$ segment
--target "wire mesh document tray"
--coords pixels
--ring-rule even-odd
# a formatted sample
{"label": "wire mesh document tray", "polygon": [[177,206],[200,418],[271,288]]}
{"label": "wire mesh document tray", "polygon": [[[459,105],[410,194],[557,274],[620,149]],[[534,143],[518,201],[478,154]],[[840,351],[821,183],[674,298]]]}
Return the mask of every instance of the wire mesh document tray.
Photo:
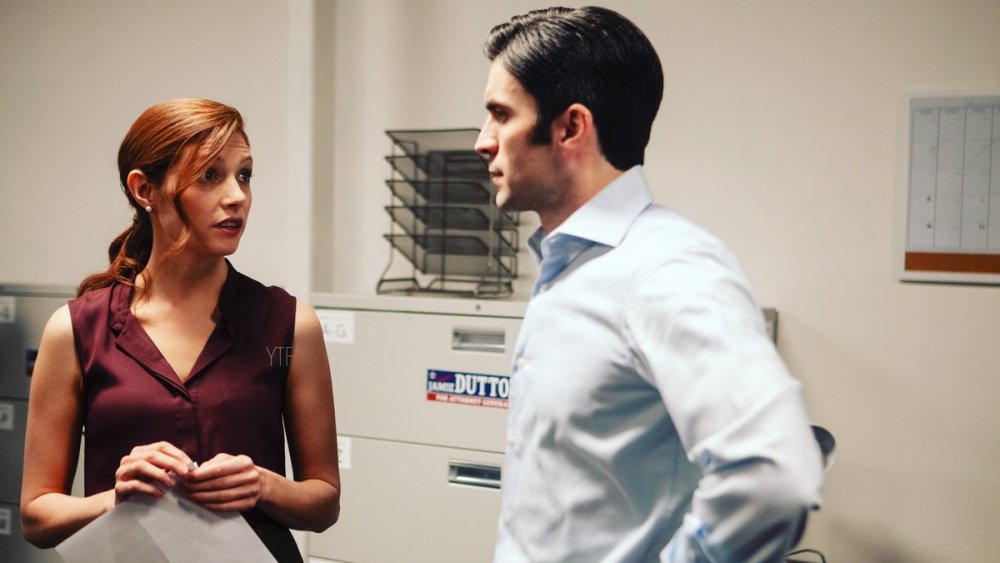
{"label": "wire mesh document tray", "polygon": [[414,206],[437,204],[473,204],[490,206],[493,190],[488,181],[484,183],[471,180],[425,180],[391,179],[385,181],[393,195],[407,205]]}
{"label": "wire mesh document tray", "polygon": [[498,257],[491,256],[489,248],[482,239],[474,237],[431,235],[416,236],[387,234],[385,237],[395,249],[402,253],[416,267],[422,271],[447,271],[454,275],[497,277],[509,278],[513,276],[512,268],[515,257],[511,255]]}
{"label": "wire mesh document tray", "polygon": [[[386,181],[392,201],[385,208],[390,218],[390,232],[384,235],[391,248],[389,261],[377,287],[377,293],[405,292],[439,292],[482,297],[511,295],[512,281],[517,276],[518,216],[500,211],[494,203],[495,190],[490,180],[486,161],[472,149],[479,133],[477,129],[451,129],[447,130],[395,130],[386,132],[392,143],[392,154],[385,156],[392,175]],[[390,277],[393,258],[398,252],[412,265],[409,277]]]}
{"label": "wire mesh document tray", "polygon": [[409,232],[421,231],[425,229],[454,230],[463,230],[493,232],[505,237],[517,234],[516,225],[508,215],[497,212],[496,208],[485,207],[429,206],[412,207],[408,206],[390,206],[385,208],[394,221]]}
{"label": "wire mesh document tray", "polygon": [[478,179],[482,177],[483,162],[482,157],[475,153],[470,154],[462,151],[440,151],[428,154],[416,154],[390,155],[386,157],[393,169],[405,178],[412,180],[422,180],[441,177]]}

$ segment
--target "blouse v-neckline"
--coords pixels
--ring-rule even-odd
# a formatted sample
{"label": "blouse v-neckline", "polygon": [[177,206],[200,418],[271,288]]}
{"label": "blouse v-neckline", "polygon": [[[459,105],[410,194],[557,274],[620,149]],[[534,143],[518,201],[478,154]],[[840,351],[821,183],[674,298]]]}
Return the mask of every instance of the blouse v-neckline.
{"label": "blouse v-neckline", "polygon": [[233,267],[227,260],[227,276],[220,293],[218,303],[219,319],[191,368],[187,377],[183,381],[132,312],[131,305],[134,287],[122,284],[113,285],[110,303],[111,330],[117,335],[116,345],[140,364],[152,375],[187,396],[193,381],[210,365],[229,350],[233,341],[233,335],[231,330],[236,296],[236,278]]}

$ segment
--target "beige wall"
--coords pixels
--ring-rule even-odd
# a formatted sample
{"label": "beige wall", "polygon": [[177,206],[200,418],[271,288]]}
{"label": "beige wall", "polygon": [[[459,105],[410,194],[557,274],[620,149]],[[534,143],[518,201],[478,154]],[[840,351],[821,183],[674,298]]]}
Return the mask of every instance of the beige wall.
{"label": "beige wall", "polygon": [[231,104],[243,112],[255,158],[254,201],[247,232],[233,263],[245,273],[303,296],[309,290],[310,198],[311,177],[312,5],[308,0],[257,0],[86,2],[63,0],[5,0],[0,3],[0,261],[0,281],[75,285],[87,274],[107,266],[107,245],[132,219],[117,178],[117,147],[132,121],[149,105],[175,97],[207,97]]}
{"label": "beige wall", "polygon": [[119,143],[134,119],[150,104],[177,97],[208,97],[235,106],[243,114],[255,159],[252,213],[239,251],[231,258],[237,268],[262,282],[281,286],[304,298],[310,290],[311,202],[312,187],[313,3],[308,0],[171,0],[91,1],[53,0],[0,0],[0,283],[76,285],[88,274],[107,267],[107,246],[131,221],[131,213],[118,184],[116,160]]}
{"label": "beige wall", "polygon": [[[647,170],[659,200],[699,221],[733,246],[763,302],[780,310],[780,350],[801,381],[814,420],[834,431],[840,446],[825,489],[826,508],[814,517],[803,545],[822,549],[832,561],[988,561],[1000,551],[1000,536],[993,531],[1000,514],[1000,408],[1000,287],[902,284],[895,277],[901,172],[900,112],[906,91],[1000,91],[1000,4],[994,0],[871,0],[639,1],[604,2],[631,17],[650,35],[661,56],[667,79],[665,98],[647,154]],[[478,126],[485,116],[480,102],[488,64],[480,49],[489,27],[540,3],[523,1],[500,2],[371,0],[339,2],[332,24],[335,44],[334,231],[332,248],[318,259],[332,260],[332,280],[319,280],[318,288],[371,294],[389,253],[380,235],[387,230],[384,154],[390,149],[384,129]]]}
{"label": "beige wall", "polygon": [[[1000,551],[1000,537],[994,531],[1000,504],[1000,418],[994,405],[1000,386],[1000,288],[899,283],[895,277],[901,172],[900,105],[905,91],[1000,91],[1000,4],[994,0],[857,0],[635,1],[606,2],[632,18],[653,38],[667,73],[667,91],[647,155],[647,169],[659,200],[687,214],[731,244],[754,283],[762,303],[780,310],[780,350],[801,381],[814,419],[834,431],[840,447],[825,489],[826,506],[813,520],[803,545],[822,549],[832,561],[988,561]],[[255,1],[91,2],[4,0],[0,10],[0,282],[70,283],[103,265],[106,245],[129,221],[124,198],[117,190],[115,150],[132,119],[151,103],[176,96],[207,96],[231,103],[245,112],[255,155],[255,202],[251,225],[234,263],[249,274],[301,294],[309,289],[371,294],[389,255],[386,243],[385,129],[478,126],[484,117],[480,99],[488,65],[479,50],[489,27],[540,3],[434,0]],[[521,297],[534,270],[522,256]]]}

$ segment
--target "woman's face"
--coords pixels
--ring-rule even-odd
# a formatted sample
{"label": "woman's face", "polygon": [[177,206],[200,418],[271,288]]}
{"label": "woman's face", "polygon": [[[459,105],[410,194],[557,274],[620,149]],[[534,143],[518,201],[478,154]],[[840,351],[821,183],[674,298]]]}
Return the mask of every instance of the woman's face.
{"label": "woman's face", "polygon": [[[251,203],[250,179],[252,174],[252,156],[244,134],[236,133],[216,158],[180,196],[180,204],[187,218],[190,234],[184,252],[202,256],[222,257],[233,254],[237,249],[246,225]],[[178,171],[172,168],[166,176],[157,215],[161,226],[171,241],[177,240],[183,230],[183,224],[172,203],[178,178]]]}

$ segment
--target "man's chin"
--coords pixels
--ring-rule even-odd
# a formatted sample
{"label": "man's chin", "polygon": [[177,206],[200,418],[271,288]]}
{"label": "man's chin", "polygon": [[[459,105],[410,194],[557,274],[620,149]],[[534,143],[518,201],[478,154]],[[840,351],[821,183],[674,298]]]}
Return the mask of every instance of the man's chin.
{"label": "man's chin", "polygon": [[494,202],[498,208],[505,211],[509,211],[508,206],[509,208],[510,201],[509,192],[502,190],[498,189],[494,198]]}

